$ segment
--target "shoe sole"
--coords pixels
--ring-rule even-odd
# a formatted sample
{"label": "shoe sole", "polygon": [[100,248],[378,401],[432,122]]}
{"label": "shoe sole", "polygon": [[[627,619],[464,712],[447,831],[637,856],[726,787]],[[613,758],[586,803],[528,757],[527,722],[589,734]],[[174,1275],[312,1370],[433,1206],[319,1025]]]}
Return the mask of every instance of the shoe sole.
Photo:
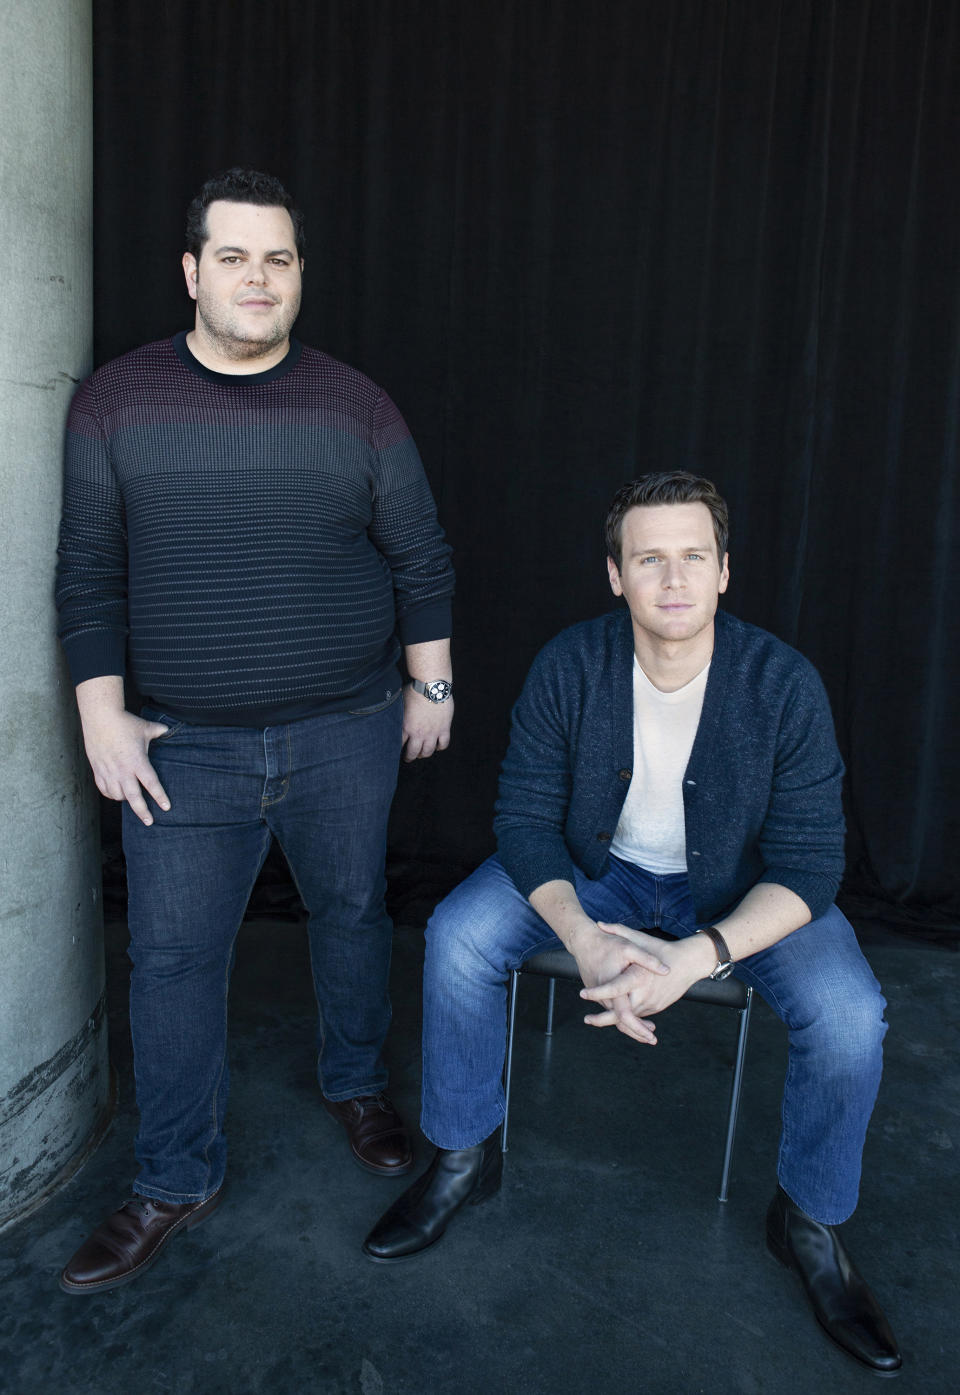
{"label": "shoe sole", "polygon": [[402,1177],[407,1175],[412,1171],[414,1164],[413,1158],[407,1163],[397,1167],[387,1167],[375,1165],[364,1160],[351,1149],[351,1156],[356,1165],[369,1174],[384,1177]]}
{"label": "shoe sole", "polygon": [[81,1296],[104,1292],[133,1281],[141,1276],[156,1260],[162,1252],[168,1240],[202,1222],[215,1212],[221,1201],[221,1192],[218,1191],[195,1211],[190,1213],[167,1232],[149,1257],[143,1260],[126,1273],[113,1279],[98,1281],[88,1284],[75,1284],[66,1279],[62,1272],[59,1279],[59,1287],[65,1293]]}

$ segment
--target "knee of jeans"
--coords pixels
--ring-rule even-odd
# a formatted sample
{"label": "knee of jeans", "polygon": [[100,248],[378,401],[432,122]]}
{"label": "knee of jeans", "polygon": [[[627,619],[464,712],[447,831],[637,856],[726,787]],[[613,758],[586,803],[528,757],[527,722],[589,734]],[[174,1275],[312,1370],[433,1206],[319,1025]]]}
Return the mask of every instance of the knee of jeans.
{"label": "knee of jeans", "polygon": [[146,981],[169,981],[193,978],[200,980],[212,976],[219,978],[232,963],[233,956],[231,946],[198,947],[194,945],[145,941],[138,943],[130,942],[127,952],[136,981],[142,983]]}
{"label": "knee of jeans", "polygon": [[856,1069],[879,1058],[887,1026],[884,1016],[885,1001],[876,982],[861,986],[854,992],[825,996],[810,1029],[816,1039],[819,1051],[839,1070],[849,1068]]}
{"label": "knee of jeans", "polygon": [[426,944],[425,977],[448,983],[485,977],[493,968],[498,977],[503,975],[497,965],[497,923],[493,924],[477,909],[462,904],[455,910],[443,902],[437,908],[427,924],[425,935]]}

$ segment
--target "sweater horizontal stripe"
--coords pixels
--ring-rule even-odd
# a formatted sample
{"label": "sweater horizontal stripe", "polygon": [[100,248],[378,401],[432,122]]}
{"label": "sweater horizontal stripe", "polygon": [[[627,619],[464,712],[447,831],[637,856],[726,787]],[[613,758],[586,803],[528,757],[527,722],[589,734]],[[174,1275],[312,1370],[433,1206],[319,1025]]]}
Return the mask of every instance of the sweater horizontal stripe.
{"label": "sweater horizontal stripe", "polygon": [[182,336],[142,347],[99,369],[75,394],[68,423],[57,589],[61,637],[75,684],[95,676],[129,673],[140,692],[168,711],[203,721],[261,722],[383,699],[396,687],[400,646],[449,636],[453,570],[419,455],[401,415],[385,393],[357,370],[295,342],[282,364],[262,375],[215,374],[193,361]]}

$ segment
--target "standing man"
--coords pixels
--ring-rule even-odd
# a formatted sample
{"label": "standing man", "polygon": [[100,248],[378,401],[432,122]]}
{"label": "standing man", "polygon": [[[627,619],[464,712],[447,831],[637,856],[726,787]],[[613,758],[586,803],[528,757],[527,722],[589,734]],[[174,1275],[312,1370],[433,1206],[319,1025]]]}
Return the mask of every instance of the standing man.
{"label": "standing man", "polygon": [[[585,985],[581,996],[599,1005],[584,1021],[617,1028],[640,1044],[656,1045],[656,1019],[700,979],[735,973],[762,994],[789,1028],[789,1054],[777,1188],[767,1214],[767,1244],[776,1257],[800,1276],[818,1320],[834,1340],[866,1365],[886,1373],[902,1364],[893,1335],[877,1301],[850,1261],[837,1227],[856,1207],[863,1142],[880,1080],[884,1001],[851,927],[833,903],[843,870],[842,768],[825,691],[811,664],[775,637],[716,610],[728,584],[727,507],[709,480],[680,472],[645,476],[618,491],[606,520],[608,580],[627,608],[564,631],[539,653],[515,709],[496,816],[499,851],[441,904],[428,927],[424,988],[423,1132],[438,1146],[429,1170],[388,1209],[363,1246],[380,1263],[407,1258],[437,1241],[458,1209],[492,1195],[499,1187],[506,982],[512,969],[535,953],[564,944],[575,956]],[[655,927],[674,937],[667,943],[640,928]]]}
{"label": "standing man", "polygon": [[[188,210],[184,276],[197,311],[193,330],[136,350],[98,370],[77,392],[70,413],[57,594],[62,639],[76,687],[86,749],[100,792],[122,802],[132,960],[130,1011],[140,1123],[135,1197],[105,1221],[66,1265],[60,1285],[72,1294],[102,1291],[139,1276],[171,1236],[209,1216],[218,1203],[226,1166],[227,992],[237,929],[273,837],[281,844],[309,912],[309,943],[319,1012],[318,1071],[325,1107],[345,1129],[355,1161],[371,1172],[396,1177],[413,1166],[407,1131],[386,1097],[382,1047],[390,1019],[388,984],[392,929],[384,908],[386,829],[401,748],[409,761],[447,748],[452,716],[449,634],[452,566],[417,450],[394,403],[364,375],[291,337],[302,295],[303,217],[279,181],[254,170],[234,169],[207,182]],[[124,709],[124,675],[147,700],[139,716]],[[410,683],[404,688],[398,666],[401,648]]]}

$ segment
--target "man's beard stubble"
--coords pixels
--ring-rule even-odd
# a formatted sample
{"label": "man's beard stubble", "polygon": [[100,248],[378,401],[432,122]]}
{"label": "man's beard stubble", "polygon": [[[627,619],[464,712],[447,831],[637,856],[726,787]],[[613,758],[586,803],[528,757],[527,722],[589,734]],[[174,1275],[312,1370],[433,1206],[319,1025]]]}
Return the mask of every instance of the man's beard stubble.
{"label": "man's beard stubble", "polygon": [[205,335],[216,347],[217,351],[222,357],[240,361],[261,356],[286,341],[299,312],[300,295],[292,305],[289,301],[284,305],[282,315],[273,321],[267,333],[257,336],[244,332],[239,322],[231,314],[223,315],[218,301],[210,301],[203,295],[198,278],[197,287],[197,312]]}

